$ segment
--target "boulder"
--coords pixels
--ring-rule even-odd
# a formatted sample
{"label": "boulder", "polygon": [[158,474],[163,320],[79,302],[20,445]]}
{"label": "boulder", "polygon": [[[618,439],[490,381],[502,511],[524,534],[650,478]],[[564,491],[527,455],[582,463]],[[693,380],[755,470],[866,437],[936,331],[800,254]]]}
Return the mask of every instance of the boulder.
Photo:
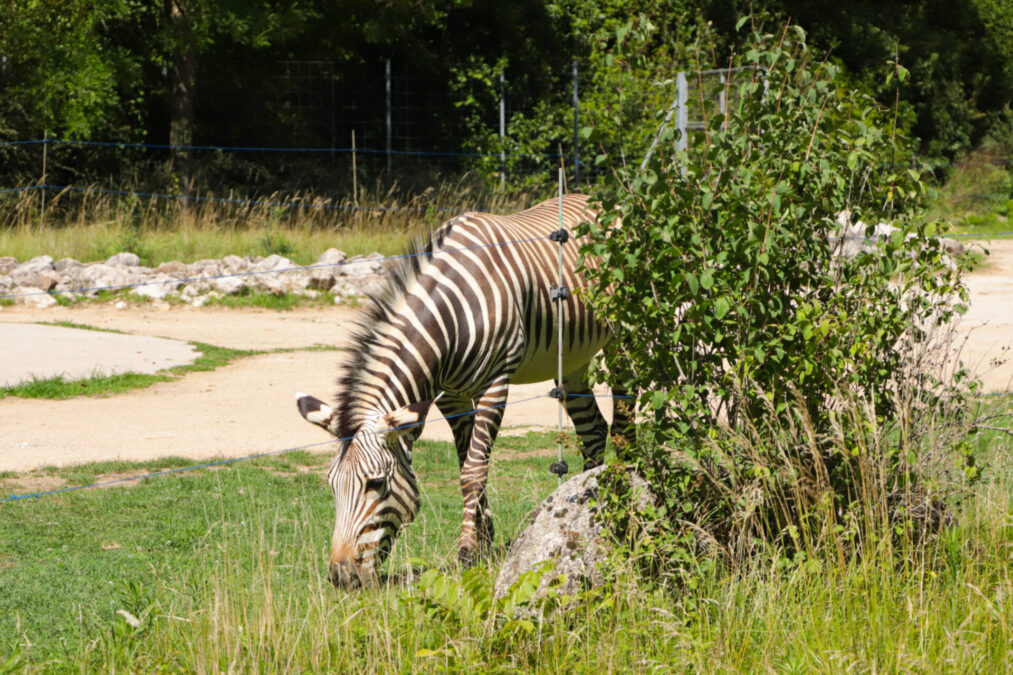
{"label": "boulder", "polygon": [[187,271],[188,276],[195,278],[204,278],[218,276],[224,273],[222,266],[219,260],[209,259],[203,259],[194,262],[188,266]]}
{"label": "boulder", "polygon": [[328,290],[334,286],[336,279],[333,267],[313,267],[308,270],[308,280],[307,287],[316,290]]}
{"label": "boulder", "polygon": [[274,254],[250,265],[250,271],[257,272],[268,272],[297,267],[297,265],[289,259],[279,255]]}
{"label": "boulder", "polygon": [[384,263],[385,258],[378,253],[374,253],[364,256],[356,256],[347,260],[345,264],[335,267],[336,274],[351,277],[357,277],[374,274],[385,274],[386,268]]}
{"label": "boulder", "polygon": [[170,295],[176,293],[181,284],[176,278],[167,275],[161,274],[152,276],[147,278],[146,283],[133,288],[131,292],[136,295],[157,300],[161,300]]}
{"label": "boulder", "polygon": [[[98,290],[116,290],[120,287],[134,283],[134,279],[128,272],[126,267],[120,266],[113,266],[103,263],[92,263],[75,270],[65,279],[67,289],[96,289],[86,291],[87,295],[95,295]],[[64,290],[62,283],[58,290]]]}
{"label": "boulder", "polygon": [[0,275],[7,275],[20,265],[17,258],[10,256],[2,256],[0,259]]}
{"label": "boulder", "polygon": [[187,276],[187,266],[179,261],[169,261],[159,265],[152,271],[156,274],[167,274],[179,278]]}
{"label": "boulder", "polygon": [[64,258],[54,263],[54,270],[61,274],[66,274],[71,271],[79,268],[83,266],[83,263],[73,258]]}
{"label": "boulder", "polygon": [[11,294],[16,303],[39,308],[46,308],[58,304],[56,299],[41,288],[33,287],[17,286],[12,290]]}
{"label": "boulder", "polygon": [[32,258],[18,266],[21,269],[54,269],[54,260],[51,256],[45,255]]}
{"label": "boulder", "polygon": [[37,288],[46,291],[53,289],[56,285],[62,281],[62,276],[50,267],[30,266],[27,262],[11,272],[10,276],[15,285],[19,286]]}
{"label": "boulder", "polygon": [[[530,517],[530,524],[513,542],[508,555],[495,581],[495,594],[502,598],[521,575],[549,561],[555,561],[554,572],[543,575],[536,595],[543,595],[551,583],[561,575],[565,575],[565,582],[553,589],[561,595],[573,595],[585,588],[601,585],[607,579],[603,567],[614,547],[593,504],[598,493],[599,477],[606,467],[598,467],[575,476],[563,484],[543,501]],[[645,481],[637,475],[628,473],[632,494],[630,503],[641,509],[654,499]]]}
{"label": "boulder", "polygon": [[347,260],[347,255],[346,253],[335,248],[330,248],[320,255],[317,261],[317,265],[339,265]]}
{"label": "boulder", "polygon": [[107,259],[106,264],[115,267],[135,267],[140,265],[140,259],[138,255],[130,252],[122,252],[114,255]]}
{"label": "boulder", "polygon": [[244,258],[234,255],[227,255],[221,261],[222,265],[227,273],[232,273],[244,271],[248,268],[249,262]]}
{"label": "boulder", "polygon": [[222,277],[211,281],[211,285],[215,290],[223,295],[235,295],[244,291],[247,287],[246,277]]}

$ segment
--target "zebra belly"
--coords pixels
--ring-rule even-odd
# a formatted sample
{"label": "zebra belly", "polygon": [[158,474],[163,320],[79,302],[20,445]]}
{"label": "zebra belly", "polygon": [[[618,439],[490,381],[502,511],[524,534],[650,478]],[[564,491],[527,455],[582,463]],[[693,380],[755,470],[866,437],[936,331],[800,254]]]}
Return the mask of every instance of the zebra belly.
{"label": "zebra belly", "polygon": [[[548,350],[542,349],[535,353],[526,356],[511,377],[511,382],[520,384],[538,382],[557,377],[558,373],[558,353],[556,344],[554,341]],[[564,350],[562,371],[565,376],[587,366],[591,359],[607,344],[608,340],[604,339],[596,342],[587,344],[571,350]]]}

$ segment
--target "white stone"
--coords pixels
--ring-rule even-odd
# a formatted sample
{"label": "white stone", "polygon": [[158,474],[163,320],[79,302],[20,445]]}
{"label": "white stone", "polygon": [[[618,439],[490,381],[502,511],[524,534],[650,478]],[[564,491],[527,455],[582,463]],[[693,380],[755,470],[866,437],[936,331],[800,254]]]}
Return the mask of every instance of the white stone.
{"label": "white stone", "polygon": [[140,258],[136,254],[129,252],[121,252],[110,257],[105,263],[111,266],[124,267],[135,267],[140,265]]}
{"label": "white stone", "polygon": [[247,288],[246,279],[239,277],[223,277],[211,281],[212,285],[215,290],[225,295],[234,295],[240,293]]}
{"label": "white stone", "polygon": [[16,303],[38,308],[47,308],[57,304],[57,300],[42,289],[35,287],[30,287],[18,286],[13,289],[12,294]]}
{"label": "white stone", "polygon": [[17,259],[11,256],[2,256],[0,259],[0,275],[7,275],[20,265]]}
{"label": "white stone", "polygon": [[[574,595],[586,586],[599,586],[607,579],[603,569],[613,545],[591,503],[597,497],[599,476],[606,468],[601,467],[579,474],[565,482],[543,501],[530,517],[528,526],[513,542],[509,553],[495,581],[495,594],[501,598],[522,574],[550,561],[554,562],[555,568],[541,578],[537,595],[544,595],[550,583],[561,575],[565,575],[566,581],[555,590],[561,595]],[[633,491],[629,501],[642,509],[653,499],[645,481],[637,475],[627,473]]]}
{"label": "white stone", "polygon": [[54,263],[54,268],[57,273],[65,274],[74,269],[77,269],[83,266],[83,263],[73,258],[64,258]]}
{"label": "white stone", "polygon": [[373,253],[366,256],[356,256],[347,260],[346,264],[336,267],[336,274],[352,277],[362,276],[372,274],[383,274],[386,270],[384,263],[384,257],[377,253]]}
{"label": "white stone", "polygon": [[329,248],[318,257],[317,264],[322,265],[337,265],[347,260],[347,254],[344,252],[335,248]]}
{"label": "white stone", "polygon": [[[180,285],[179,281],[167,275],[158,275],[146,278],[148,283],[137,286],[132,289],[132,293],[139,296],[160,300],[175,293],[178,289]],[[150,283],[152,282],[162,282],[160,283]]]}

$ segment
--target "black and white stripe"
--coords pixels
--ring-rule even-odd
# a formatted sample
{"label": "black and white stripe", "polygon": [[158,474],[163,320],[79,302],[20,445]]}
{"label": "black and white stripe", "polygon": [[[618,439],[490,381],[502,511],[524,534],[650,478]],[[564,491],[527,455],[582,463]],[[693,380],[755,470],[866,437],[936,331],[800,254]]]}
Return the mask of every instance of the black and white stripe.
{"label": "black and white stripe", "polygon": [[[574,294],[563,301],[560,320],[549,291],[558,281],[559,244],[547,238],[559,228],[560,201],[555,198],[508,217],[470,212],[444,223],[424,246],[393,271],[385,292],[372,303],[353,340],[352,356],[341,375],[342,398],[335,410],[311,397],[301,397],[298,405],[305,418],[346,439],[327,477],[335,495],[337,514],[331,554],[331,580],[345,587],[374,576],[379,558],[402,526],[416,516],[419,490],[411,467],[411,447],[421,428],[387,430],[423,419],[434,398],[439,411],[450,419],[460,466],[464,507],[458,557],[468,562],[491,541],[493,529],[486,494],[489,455],[501,421],[509,384],[539,381],[556,377],[558,320],[563,321],[563,386],[568,393],[586,395],[566,399],[566,407],[582,442],[586,468],[602,462],[607,428],[585,378],[589,361],[609,340],[608,331]],[[567,195],[562,200],[562,227],[572,232],[578,223],[595,217],[583,195]],[[586,284],[576,272],[579,243],[572,238],[563,245],[563,285],[573,290]]]}

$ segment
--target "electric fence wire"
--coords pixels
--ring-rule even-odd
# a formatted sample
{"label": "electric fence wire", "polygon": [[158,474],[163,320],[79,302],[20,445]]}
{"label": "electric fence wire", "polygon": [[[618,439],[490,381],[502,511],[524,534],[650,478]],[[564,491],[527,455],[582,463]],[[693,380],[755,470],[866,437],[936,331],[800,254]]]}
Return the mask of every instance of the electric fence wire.
{"label": "electric fence wire", "polygon": [[[60,488],[41,492],[12,495],[0,499],[0,503],[17,501],[76,491],[109,486],[158,477],[232,464],[244,461],[280,455],[286,453],[324,446],[351,440],[353,435],[309,444],[253,454],[241,457],[225,459],[139,475],[120,478],[83,485]],[[447,420],[529,402],[546,398],[550,394],[544,394],[523,399],[471,410],[451,415],[380,430],[370,433],[377,435],[422,425],[432,422]]]}

